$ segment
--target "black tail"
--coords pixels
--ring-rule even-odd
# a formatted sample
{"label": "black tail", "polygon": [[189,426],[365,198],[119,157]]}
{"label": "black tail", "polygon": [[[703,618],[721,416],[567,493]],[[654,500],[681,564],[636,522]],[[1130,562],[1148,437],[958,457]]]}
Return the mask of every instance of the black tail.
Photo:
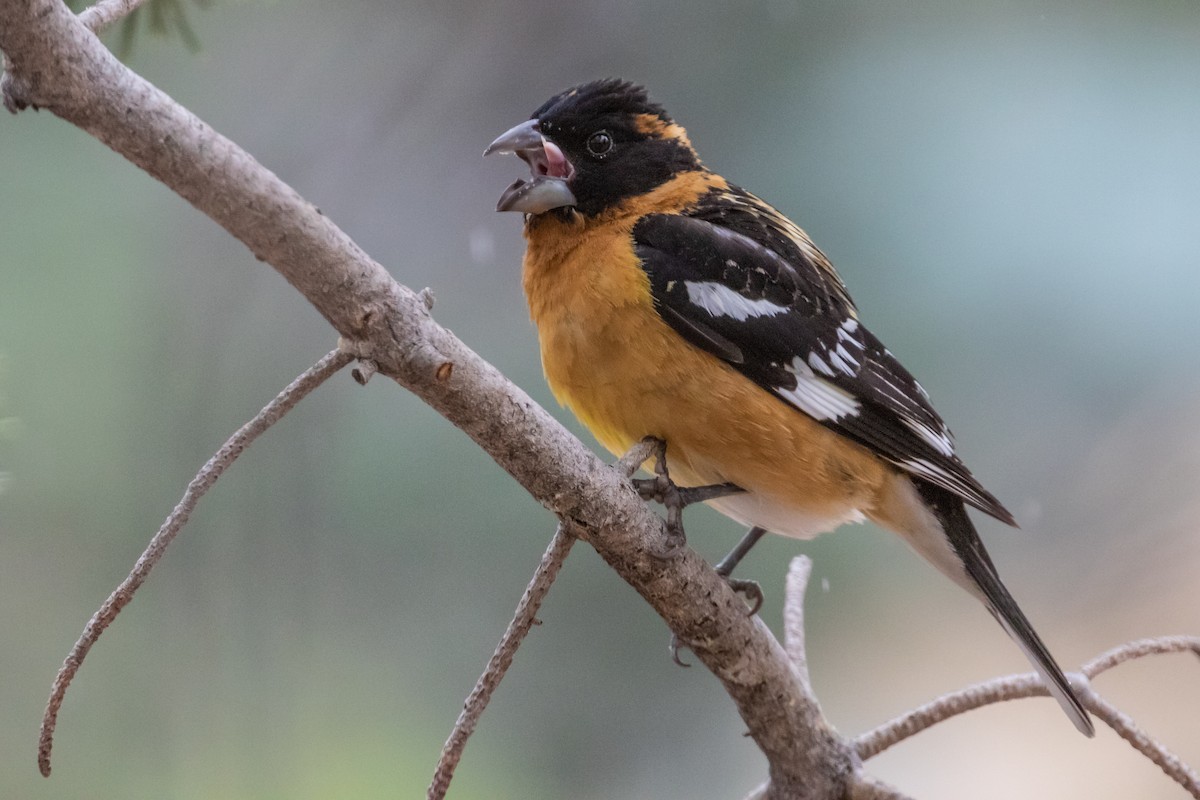
{"label": "black tail", "polygon": [[946,491],[920,481],[914,481],[923,499],[941,523],[952,547],[961,560],[968,575],[979,589],[986,601],[989,610],[1034,666],[1051,694],[1058,702],[1079,731],[1090,737],[1094,735],[1094,727],[1088,715],[1063,673],[1034,629],[1000,579],[995,567],[971,523],[962,500]]}

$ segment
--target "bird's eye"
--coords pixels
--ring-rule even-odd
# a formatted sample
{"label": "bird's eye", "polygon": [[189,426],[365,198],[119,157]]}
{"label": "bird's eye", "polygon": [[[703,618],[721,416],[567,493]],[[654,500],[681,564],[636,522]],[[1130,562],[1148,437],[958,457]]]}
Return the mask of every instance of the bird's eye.
{"label": "bird's eye", "polygon": [[610,134],[606,130],[601,130],[591,135],[586,142],[586,146],[589,153],[595,157],[602,157],[611,151],[613,144],[613,140]]}

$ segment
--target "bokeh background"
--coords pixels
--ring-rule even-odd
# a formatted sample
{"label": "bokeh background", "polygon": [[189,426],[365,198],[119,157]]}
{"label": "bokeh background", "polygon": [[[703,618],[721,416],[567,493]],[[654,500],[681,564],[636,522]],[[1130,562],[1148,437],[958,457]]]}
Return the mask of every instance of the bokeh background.
{"label": "bokeh background", "polygon": [[[1009,585],[1066,667],[1132,637],[1200,631],[1200,6],[1191,0],[1007,2],[815,0],[566,3],[446,0],[333,3],[297,0],[188,7],[201,47],[139,35],[129,63],[293,184],[407,285],[436,291],[436,317],[574,428],[545,389],[519,283],[520,219],[492,212],[495,197],[523,168],[514,159],[479,159],[484,145],[565,85],[612,74],[644,82],[689,131],[708,164],[798,219],[839,266],[867,321],[928,387],[974,470],[1019,516],[1021,532],[984,520],[980,527]],[[92,652],[60,716],[54,777],[42,780],[33,762],[37,725],[50,679],[88,616],[121,578],[195,471],[230,432],[336,341],[328,327],[283,280],[181,200],[90,138],[45,112],[0,118],[0,464],[0,793],[9,798],[389,798],[422,796],[443,740],[552,532],[554,520],[457,430],[386,380],[361,388],[342,375],[267,435],[215,488],[142,592]],[[736,798],[764,778],[764,763],[712,676],[670,664],[665,626],[586,546],[577,547],[466,754],[451,796],[466,798]],[[1027,665],[979,606],[888,537],[864,525],[806,544],[772,538],[742,568],[767,590],[764,618],[778,628],[786,560],[801,551],[816,560],[808,611],[812,676],[829,717],[845,732],[861,732],[937,694]],[[982,710],[921,735],[869,763],[870,771],[920,798],[1175,798],[1184,794],[1107,730],[1086,742],[1047,699]],[[1099,680],[1099,688],[1193,765],[1200,765],[1200,668],[1180,655],[1127,666]],[[691,544],[715,560],[741,535],[733,524],[703,509],[689,514]]]}

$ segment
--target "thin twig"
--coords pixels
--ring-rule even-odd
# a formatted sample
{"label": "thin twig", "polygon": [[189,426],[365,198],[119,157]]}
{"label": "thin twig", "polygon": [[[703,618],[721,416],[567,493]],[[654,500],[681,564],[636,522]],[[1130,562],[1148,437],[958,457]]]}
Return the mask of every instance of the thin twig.
{"label": "thin twig", "polygon": [[1126,661],[1150,655],[1165,654],[1188,651],[1200,656],[1200,637],[1188,636],[1165,636],[1134,641],[1116,647],[1100,655],[1083,665],[1080,671],[1090,679]]}
{"label": "thin twig", "polygon": [[1089,711],[1105,722],[1134,748],[1158,766],[1171,778],[1186,790],[1194,798],[1200,800],[1200,777],[1180,759],[1138,727],[1131,718],[1106,701],[1089,686],[1076,686],[1081,701]]}
{"label": "thin twig", "polygon": [[51,770],[50,760],[57,717],[67,689],[87,653],[103,631],[112,623],[164,554],[167,547],[186,523],[197,503],[223,473],[254,440],[277,422],[309,393],[353,359],[353,354],[334,349],[290,384],[252,419],[235,432],[201,469],[189,484],[182,497],[150,542],[130,573],[110,595],[88,622],[79,638],[66,658],[53,683],[41,726],[38,751],[38,762],[41,773],[48,777]]}
{"label": "thin twig", "polygon": [[[1085,706],[1196,797],[1200,799],[1200,779],[1188,766],[1135,726],[1132,720],[1099,696],[1090,686],[1089,679],[1124,662],[1145,656],[1189,651],[1200,654],[1200,637],[1169,636],[1132,642],[1112,649],[1086,663],[1079,674],[1069,675]],[[1039,677],[1033,673],[1023,673],[977,684],[930,702],[856,738],[854,745],[859,757],[865,761],[893,745],[953,716],[996,702],[1049,695]]]}
{"label": "thin twig", "polygon": [[[468,739],[475,729],[495,690],[502,680],[511,664],[517,650],[535,622],[536,614],[575,541],[575,537],[560,524],[516,608],[513,618],[468,697],[451,733],[444,746],[427,793],[428,800],[440,800],[445,796]],[[613,466],[626,477],[631,477],[654,452],[655,440],[647,439],[635,445]]]}
{"label": "thin twig", "polygon": [[1036,673],[1025,673],[992,680],[967,687],[957,692],[936,699],[857,737],[853,744],[858,755],[864,762],[895,744],[949,718],[983,706],[1003,701],[1049,695]]}
{"label": "thin twig", "polygon": [[101,0],[79,14],[79,20],[95,34],[99,34],[108,27],[138,9],[147,0]]}
{"label": "thin twig", "polygon": [[469,695],[449,737],[444,746],[431,783],[427,791],[428,800],[440,800],[444,798],[466,745],[493,693],[505,675],[521,643],[533,625],[537,611],[575,541],[574,537],[560,525],[556,531],[517,607],[514,616],[480,677]]}
{"label": "thin twig", "polygon": [[[786,577],[784,610],[783,643],[788,659],[793,669],[803,697],[811,703],[821,725],[827,724],[820,715],[819,704],[812,689],[807,660],[804,605],[806,592],[812,569],[812,560],[802,555],[791,559]],[[861,759],[854,758],[851,765],[852,769],[845,790],[846,800],[911,800],[907,796],[863,773]],[[746,796],[744,800],[764,800],[774,796],[772,782],[768,781],[755,788]],[[853,747],[839,737],[843,747]]]}
{"label": "thin twig", "polygon": [[784,643],[789,659],[796,670],[805,692],[812,696],[812,690],[807,661],[805,639],[804,599],[809,578],[811,574],[812,562],[807,556],[796,556],[790,563],[785,586],[784,625]]}
{"label": "thin twig", "polygon": [[646,437],[631,448],[612,466],[627,478],[632,477],[637,471],[649,458],[655,454],[661,441],[651,437]]}

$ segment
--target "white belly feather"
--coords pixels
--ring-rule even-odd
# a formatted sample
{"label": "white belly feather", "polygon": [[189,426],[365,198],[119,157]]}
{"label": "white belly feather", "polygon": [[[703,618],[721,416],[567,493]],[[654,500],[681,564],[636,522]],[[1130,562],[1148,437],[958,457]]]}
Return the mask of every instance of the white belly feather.
{"label": "white belly feather", "polygon": [[746,492],[709,501],[709,505],[723,514],[744,525],[762,527],[772,533],[805,540],[814,538],[823,533],[831,531],[843,524],[863,522],[865,518],[862,512],[857,509],[848,507],[838,514],[813,514],[773,499],[760,493]]}

